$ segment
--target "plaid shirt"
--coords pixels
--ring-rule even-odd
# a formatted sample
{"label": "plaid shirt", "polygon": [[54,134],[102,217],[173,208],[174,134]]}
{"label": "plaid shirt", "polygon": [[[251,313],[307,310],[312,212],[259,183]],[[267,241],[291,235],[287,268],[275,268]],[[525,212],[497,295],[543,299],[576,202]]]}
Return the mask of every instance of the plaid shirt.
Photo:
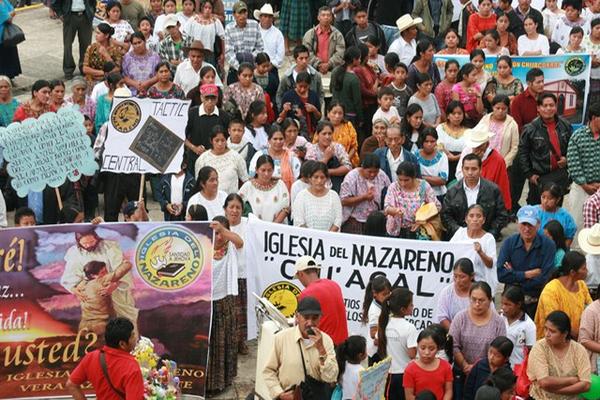
{"label": "plaid shirt", "polygon": [[590,228],[596,223],[600,222],[600,191],[598,191],[588,198],[585,202],[583,208],[583,212],[584,228]]}
{"label": "plaid shirt", "polygon": [[264,51],[264,45],[258,22],[248,19],[245,27],[243,28],[238,27],[235,21],[227,25],[225,31],[225,58],[229,66],[237,70],[239,63],[236,57],[236,54],[244,52],[251,53],[254,57],[259,53]]}
{"label": "plaid shirt", "polygon": [[186,58],[183,49],[190,46],[192,42],[193,38],[186,35],[182,33],[182,39],[180,48],[178,50],[175,43],[171,37],[171,36],[167,34],[164,39],[160,42],[159,47],[159,54],[162,61],[171,63],[171,60],[182,60]]}

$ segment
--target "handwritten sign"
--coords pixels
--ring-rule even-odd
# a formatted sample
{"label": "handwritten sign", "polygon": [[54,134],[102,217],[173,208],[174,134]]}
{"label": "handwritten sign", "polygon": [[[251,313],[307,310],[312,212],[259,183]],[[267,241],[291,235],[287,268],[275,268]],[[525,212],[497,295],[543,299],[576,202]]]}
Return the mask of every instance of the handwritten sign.
{"label": "handwritten sign", "polygon": [[115,98],[113,104],[108,125],[108,133],[102,158],[101,170],[116,173],[171,173],[179,171],[183,157],[183,145],[188,116],[189,101],[170,99],[161,99]]}
{"label": "handwritten sign", "polygon": [[359,381],[358,390],[355,398],[362,400],[380,400],[384,399],[385,386],[389,370],[391,366],[391,357],[387,357],[387,358],[363,371],[360,371],[359,376]]}
{"label": "handwritten sign", "polygon": [[0,128],[0,144],[3,148],[3,156],[8,163],[7,170],[12,179],[11,184],[20,197],[25,197],[29,191],[40,192],[48,185],[52,187],[59,187],[67,178],[73,182],[79,180],[82,175],[92,176],[98,167],[94,159],[90,137],[86,134],[83,115],[73,107],[61,108],[57,113],[45,113],[37,119],[30,118],[21,123],[14,123],[5,128]]}
{"label": "handwritten sign", "polygon": [[161,172],[164,173],[171,163],[183,144],[184,140],[170,130],[153,117],[151,115],[146,121],[142,128],[130,147],[130,150],[139,156]]}

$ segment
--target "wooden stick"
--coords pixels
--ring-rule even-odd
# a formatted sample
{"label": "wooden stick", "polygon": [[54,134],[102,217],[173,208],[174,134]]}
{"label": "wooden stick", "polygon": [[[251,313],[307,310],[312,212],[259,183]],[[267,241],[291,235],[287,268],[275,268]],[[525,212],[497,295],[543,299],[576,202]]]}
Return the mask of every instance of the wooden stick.
{"label": "wooden stick", "polygon": [[143,199],[143,195],[145,183],[145,174],[141,174],[140,179],[140,183],[139,192],[138,201],[142,201]]}
{"label": "wooden stick", "polygon": [[58,206],[59,211],[63,209],[63,205],[59,189],[57,186],[55,189],[55,193],[57,198]]}

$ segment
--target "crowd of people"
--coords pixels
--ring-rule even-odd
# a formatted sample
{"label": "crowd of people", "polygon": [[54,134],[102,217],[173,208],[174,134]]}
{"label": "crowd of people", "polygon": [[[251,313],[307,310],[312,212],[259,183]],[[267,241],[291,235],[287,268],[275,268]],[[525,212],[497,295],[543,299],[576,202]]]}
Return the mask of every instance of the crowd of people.
{"label": "crowd of people", "polygon": [[[341,386],[344,400],[354,395],[360,364],[392,357],[386,399],[510,398],[515,382],[513,368],[524,363],[529,348],[529,395],[538,400],[573,398],[589,389],[600,344],[600,329],[594,313],[600,306],[591,300],[600,281],[600,67],[600,0],[561,0],[478,0],[296,0],[235,2],[232,21],[226,24],[223,0],[151,0],[148,11],[136,0],[105,3],[101,22],[93,0],[52,0],[49,14],[62,19],[64,80],[38,80],[32,85],[31,98],[20,103],[12,95],[13,80],[21,71],[17,47],[1,45],[3,29],[16,17],[10,0],[0,0],[0,127],[73,105],[81,112],[97,158],[101,162],[114,97],[190,100],[183,160],[179,172],[149,177],[152,198],[159,203],[166,221],[214,221],[213,310],[207,390],[210,395],[228,388],[237,372],[237,353],[247,353],[245,232],[249,213],[264,221],[356,235],[470,243],[473,251],[454,265],[453,283],[438,295],[437,323],[420,332],[404,318],[413,312],[410,288],[393,288],[385,277],[374,277],[367,291],[363,316],[368,334],[348,337],[342,294],[337,284],[320,278],[316,260],[298,260],[297,277],[305,287],[292,332],[279,334],[266,374],[273,398],[288,399],[305,374]],[[19,199],[4,173],[2,225],[6,227],[6,208],[16,208],[16,226],[97,221],[100,194],[104,196],[104,221],[147,221],[139,174],[102,173],[60,186],[63,208],[59,210],[53,188]],[[531,67],[524,82],[513,76],[511,56],[591,53],[590,95],[576,106],[587,109],[584,125],[575,129],[559,112],[559,98],[544,89],[544,70]],[[511,221],[518,222],[518,233],[504,238],[502,231]],[[436,53],[448,58],[442,75],[433,60]],[[497,71],[493,76],[482,67],[491,55]],[[76,35],[80,43],[77,65],[71,48]],[[291,342],[299,342],[304,360],[298,361]],[[501,292],[501,314],[492,299]],[[469,57],[467,64],[452,59],[452,55]],[[520,202],[527,182],[527,204]],[[239,340],[231,346],[232,331]]]}

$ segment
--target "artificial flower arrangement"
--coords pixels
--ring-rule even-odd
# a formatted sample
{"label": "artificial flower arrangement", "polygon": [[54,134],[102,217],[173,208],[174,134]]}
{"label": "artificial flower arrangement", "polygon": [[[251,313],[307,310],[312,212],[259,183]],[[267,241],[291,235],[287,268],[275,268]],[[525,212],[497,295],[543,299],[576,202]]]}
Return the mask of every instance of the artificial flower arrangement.
{"label": "artificial flower arrangement", "polygon": [[180,398],[180,389],[179,385],[180,381],[178,376],[176,376],[177,365],[175,361],[167,360],[161,360],[154,351],[154,345],[150,339],[141,336],[132,354],[134,355],[140,366],[145,384],[145,391],[144,400],[176,400]]}

